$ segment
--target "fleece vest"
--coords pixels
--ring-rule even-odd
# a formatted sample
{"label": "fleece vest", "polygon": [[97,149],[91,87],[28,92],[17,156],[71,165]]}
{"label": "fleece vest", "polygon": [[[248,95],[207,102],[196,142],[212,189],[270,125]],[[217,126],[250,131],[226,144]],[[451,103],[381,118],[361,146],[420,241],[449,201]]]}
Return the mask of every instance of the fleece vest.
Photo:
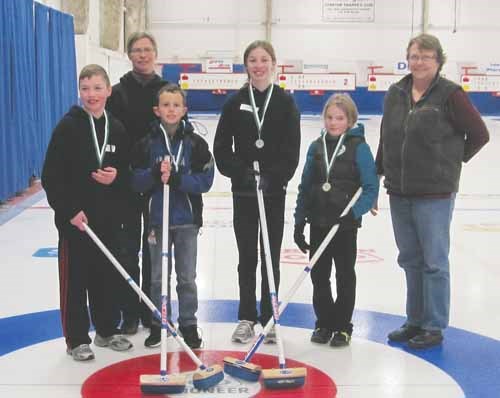
{"label": "fleece vest", "polygon": [[383,163],[385,179],[385,185],[389,193],[409,195],[438,194],[456,192],[458,188],[465,143],[464,134],[456,131],[447,118],[446,105],[449,96],[461,87],[450,81],[438,76],[424,96],[416,103],[412,105],[411,96],[411,77],[408,75],[390,88],[385,100],[382,127],[383,153]]}
{"label": "fleece vest", "polygon": [[[360,175],[356,163],[356,152],[357,146],[365,140],[361,137],[347,136],[338,154],[330,171],[328,181],[331,185],[331,189],[327,191],[323,190],[323,185],[326,181],[326,169],[324,148],[322,138],[318,138],[315,143],[314,165],[312,185],[312,188],[308,194],[310,195],[311,211],[309,218],[311,225],[324,226],[329,226],[334,224],[360,185]],[[326,139],[327,147],[328,159],[330,159],[337,144],[337,140]]]}

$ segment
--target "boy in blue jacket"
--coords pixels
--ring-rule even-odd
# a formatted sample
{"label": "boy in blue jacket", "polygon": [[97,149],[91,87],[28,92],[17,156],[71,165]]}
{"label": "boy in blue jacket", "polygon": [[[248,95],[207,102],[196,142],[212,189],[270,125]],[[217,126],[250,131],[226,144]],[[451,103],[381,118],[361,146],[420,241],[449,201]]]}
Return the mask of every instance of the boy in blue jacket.
{"label": "boy in blue jacket", "polygon": [[[158,91],[158,105],[153,108],[160,120],[155,122],[150,133],[136,145],[132,158],[132,187],[135,191],[150,194],[149,242],[152,269],[151,274],[151,299],[157,308],[161,308],[162,252],[172,253],[172,245],[174,249],[177,284],[176,288],[179,304],[179,330],[187,344],[192,348],[200,348],[201,340],[198,334],[196,312],[198,308],[197,288],[195,280],[196,276],[197,236],[202,223],[202,194],[210,189],[214,176],[214,162],[206,141],[196,133],[190,123],[182,120],[187,111],[185,93],[176,85],[168,84]],[[169,248],[162,248],[162,222],[163,184],[170,184],[169,213]],[[150,334],[145,341],[146,347],[155,347],[160,344],[161,329],[158,321],[153,321]],[[172,268],[172,256],[168,257],[169,278],[167,307],[168,315],[171,316],[170,287],[170,276]],[[164,160],[167,156],[171,160]]]}
{"label": "boy in blue jacket", "polygon": [[[310,145],[299,188],[296,206],[294,239],[301,251],[305,252],[310,249],[310,259],[334,224],[340,224],[339,229],[311,271],[311,277],[313,285],[313,306],[317,319],[311,342],[323,344],[329,343],[334,347],[345,346],[350,343],[353,327],[351,320],[354,309],[356,281],[355,266],[357,250],[357,230],[361,225],[361,216],[372,208],[378,195],[379,183],[372,153],[364,138],[364,127],[361,123],[356,125],[358,114],[356,106],[348,94],[336,94],[329,98],[323,110],[325,132]],[[359,187],[362,187],[362,194],[345,217],[339,218],[341,214]],[[332,259],[335,263],[337,299],[333,300],[330,279],[332,268]],[[306,222],[310,222],[310,246],[305,242],[304,229]]]}

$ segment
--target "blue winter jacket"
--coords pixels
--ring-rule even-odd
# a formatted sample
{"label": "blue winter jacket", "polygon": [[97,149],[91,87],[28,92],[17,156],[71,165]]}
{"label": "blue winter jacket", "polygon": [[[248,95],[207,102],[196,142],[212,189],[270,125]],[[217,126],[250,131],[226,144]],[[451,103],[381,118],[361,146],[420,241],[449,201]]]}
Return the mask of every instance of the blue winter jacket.
{"label": "blue winter jacket", "polygon": [[168,183],[170,187],[169,206],[169,226],[187,225],[192,224],[201,226],[203,204],[201,194],[207,192],[212,186],[214,175],[214,164],[213,157],[205,140],[195,132],[190,122],[181,123],[174,136],[169,139],[172,153],[168,152],[164,136],[158,121],[154,123],[152,131],[135,146],[132,156],[132,190],[150,195],[150,227],[158,227],[162,225],[163,209],[163,185],[161,181],[160,164],[166,155],[177,159],[181,141],[183,143],[181,155],[178,162],[178,171],[172,166],[172,173]]}

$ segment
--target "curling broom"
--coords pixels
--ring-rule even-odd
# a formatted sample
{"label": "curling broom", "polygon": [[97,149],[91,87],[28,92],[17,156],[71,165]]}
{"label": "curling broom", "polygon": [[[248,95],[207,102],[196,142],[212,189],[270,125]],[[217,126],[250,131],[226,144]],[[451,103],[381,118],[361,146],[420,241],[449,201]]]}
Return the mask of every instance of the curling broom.
{"label": "curling broom", "polygon": [[161,307],[161,338],[160,361],[160,374],[152,375],[140,375],[140,382],[141,392],[148,394],[169,394],[180,393],[184,391],[186,382],[184,375],[167,375],[167,317],[168,273],[168,259],[170,251],[169,242],[169,185],[163,183],[163,206],[162,229],[162,240],[161,244],[162,256]]}
{"label": "curling broom", "polygon": [[[262,343],[265,337],[272,327],[275,319],[271,318],[265,326],[261,333],[257,337],[243,360],[239,360],[231,357],[224,357],[224,371],[230,375],[248,381],[257,381],[260,375],[261,371],[259,366],[249,362]],[[304,269],[286,295],[284,300],[280,303],[279,310],[279,315],[281,316],[293,296],[299,288],[337,232],[340,224],[334,224],[314,254],[309,263]],[[348,213],[361,194],[363,189],[359,188],[356,192],[339,217],[345,216]]]}
{"label": "curling broom", "polygon": [[[193,375],[193,384],[196,389],[201,390],[205,390],[218,384],[224,377],[223,369],[218,365],[214,365],[209,367],[202,363],[200,359],[196,356],[192,350],[177,333],[175,328],[167,322],[165,327],[172,335],[181,347],[191,359],[199,368]],[[140,288],[134,280],[130,276],[123,267],[87,224],[84,224],[85,231],[134,290],[151,310],[156,318],[161,321],[162,316],[158,310],[146,294]]]}
{"label": "curling broom", "polygon": [[[275,286],[268,232],[264,203],[263,194],[260,185],[260,173],[258,161],[254,161],[254,166],[259,214],[263,241],[264,246],[265,262],[268,280],[269,290],[273,312],[272,320],[275,326],[278,350],[279,369],[271,369],[262,371],[265,387],[274,389],[281,388],[295,388],[304,385],[307,371],[305,367],[299,368],[286,368],[284,350],[279,321],[278,300]],[[228,362],[224,358],[225,368]]]}

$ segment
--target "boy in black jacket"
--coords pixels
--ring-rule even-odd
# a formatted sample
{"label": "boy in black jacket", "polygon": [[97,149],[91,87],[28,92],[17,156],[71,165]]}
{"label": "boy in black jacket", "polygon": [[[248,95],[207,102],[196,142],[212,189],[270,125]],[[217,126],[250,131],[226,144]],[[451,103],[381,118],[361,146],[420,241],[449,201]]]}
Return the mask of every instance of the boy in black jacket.
{"label": "boy in black jacket", "polygon": [[93,360],[94,354],[89,346],[91,340],[88,334],[90,323],[87,307],[87,294],[93,324],[96,330],[95,345],[119,351],[127,350],[133,346],[128,340],[119,334],[116,328],[117,308],[113,290],[119,277],[113,267],[85,233],[83,224],[89,224],[111,251],[116,248],[115,240],[121,225],[118,203],[123,195],[123,189],[127,181],[127,156],[128,145],[122,124],[104,110],[107,99],[112,91],[106,71],[98,65],[88,65],[82,69],[79,78],[79,92],[83,107],[73,106],[57,125],[53,133],[47,152],[42,174],[42,184],[46,192],[49,204],[55,210],[55,222],[59,235],[58,255],[59,261],[60,305],[63,332],[67,346],[67,353],[77,361]]}

